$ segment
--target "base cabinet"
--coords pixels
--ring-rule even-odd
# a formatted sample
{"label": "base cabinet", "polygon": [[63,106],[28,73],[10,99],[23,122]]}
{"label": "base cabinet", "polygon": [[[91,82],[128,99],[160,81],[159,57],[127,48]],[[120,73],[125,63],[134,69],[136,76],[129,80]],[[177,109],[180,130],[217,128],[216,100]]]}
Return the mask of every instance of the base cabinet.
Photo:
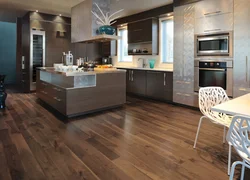
{"label": "base cabinet", "polygon": [[146,95],[146,72],[142,70],[128,70],[127,73],[127,92],[136,94],[141,95]]}
{"label": "base cabinet", "polygon": [[137,70],[127,69],[126,82],[126,89],[127,93],[136,94],[134,95],[139,95],[156,99],[168,101],[173,101],[173,73],[171,72],[153,71],[141,70]]}
{"label": "base cabinet", "polygon": [[146,94],[147,96],[152,98],[165,100],[170,101],[172,101],[173,93],[173,77],[172,73],[161,72],[147,71],[147,81]]}

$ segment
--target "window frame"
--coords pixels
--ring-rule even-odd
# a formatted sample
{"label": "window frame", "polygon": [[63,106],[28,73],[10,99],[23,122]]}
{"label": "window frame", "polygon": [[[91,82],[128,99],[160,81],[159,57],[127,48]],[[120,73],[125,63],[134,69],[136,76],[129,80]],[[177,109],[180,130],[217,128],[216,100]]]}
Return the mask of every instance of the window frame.
{"label": "window frame", "polygon": [[[162,58],[162,44],[161,46],[162,42],[162,21],[168,20],[172,20],[174,24],[174,18],[173,16],[169,16],[167,17],[159,18],[159,50],[160,62],[163,64],[173,64],[173,62],[164,62]],[[173,36],[173,45],[174,43],[174,34]],[[174,52],[174,49],[173,50]],[[174,59],[173,60],[174,62]]]}
{"label": "window frame", "polygon": [[[119,40],[117,40],[117,56],[118,62],[122,62],[126,63],[126,62],[130,63],[133,62],[133,56],[130,55],[126,56],[128,59],[128,60],[119,59],[122,58],[118,55],[120,54],[119,51],[119,47],[120,43],[119,45]],[[117,30],[117,36],[119,36],[119,32],[120,30],[124,30],[124,29],[128,31],[128,27],[126,26],[120,26],[122,27],[118,27]]]}

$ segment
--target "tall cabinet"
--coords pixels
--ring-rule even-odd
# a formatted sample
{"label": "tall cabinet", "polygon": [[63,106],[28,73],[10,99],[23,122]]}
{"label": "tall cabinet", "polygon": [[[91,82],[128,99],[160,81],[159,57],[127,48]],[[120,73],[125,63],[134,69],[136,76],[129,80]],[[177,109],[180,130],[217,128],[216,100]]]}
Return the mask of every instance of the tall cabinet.
{"label": "tall cabinet", "polygon": [[250,0],[234,0],[234,98],[245,94],[250,93]]}
{"label": "tall cabinet", "polygon": [[194,91],[194,42],[195,20],[195,3],[177,7],[174,8],[174,28],[175,32],[174,41],[174,62],[173,85],[173,101],[177,103],[193,106],[198,106],[198,95]]}

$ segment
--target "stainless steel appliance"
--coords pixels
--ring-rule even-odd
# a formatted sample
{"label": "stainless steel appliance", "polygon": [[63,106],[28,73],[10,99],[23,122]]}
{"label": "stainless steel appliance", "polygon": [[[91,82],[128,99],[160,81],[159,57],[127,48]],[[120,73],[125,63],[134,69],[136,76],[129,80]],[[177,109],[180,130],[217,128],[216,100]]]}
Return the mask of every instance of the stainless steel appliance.
{"label": "stainless steel appliance", "polygon": [[30,89],[31,91],[36,90],[36,71],[37,67],[44,67],[45,65],[45,31],[33,30],[31,30],[30,41]]}
{"label": "stainless steel appliance", "polygon": [[112,64],[112,58],[108,57],[103,57],[102,60],[102,64],[104,65],[108,64]]}
{"label": "stainless steel appliance", "polygon": [[233,55],[233,33],[231,32],[227,32],[223,33],[216,33],[210,34],[196,35],[195,38],[196,42],[195,49],[195,57],[206,56],[223,56],[232,57]]}
{"label": "stainless steel appliance", "polygon": [[221,87],[227,91],[228,96],[232,97],[233,95],[233,61],[221,61],[203,60],[201,61],[195,60],[194,75],[195,79],[194,80],[194,86],[195,92],[198,92],[200,87],[218,86]]}
{"label": "stainless steel appliance", "polygon": [[68,53],[68,54],[64,52],[63,51],[62,59],[62,63],[67,66],[72,65],[73,65],[73,56],[70,50]]}

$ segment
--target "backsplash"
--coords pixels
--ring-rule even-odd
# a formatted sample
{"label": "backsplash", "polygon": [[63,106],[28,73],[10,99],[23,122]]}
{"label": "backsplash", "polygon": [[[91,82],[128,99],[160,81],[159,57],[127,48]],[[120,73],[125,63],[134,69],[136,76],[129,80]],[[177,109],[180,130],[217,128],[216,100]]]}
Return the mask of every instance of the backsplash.
{"label": "backsplash", "polygon": [[122,67],[138,67],[139,64],[138,59],[141,58],[145,59],[147,64],[147,68],[149,68],[149,64],[148,61],[152,59],[155,59],[156,60],[155,64],[155,68],[172,69],[173,69],[173,64],[167,63],[162,63],[160,59],[160,56],[150,56],[146,55],[148,56],[133,56],[133,61],[131,62],[120,62],[119,63],[118,58],[117,56],[113,56],[112,58],[113,62],[113,66]]}

